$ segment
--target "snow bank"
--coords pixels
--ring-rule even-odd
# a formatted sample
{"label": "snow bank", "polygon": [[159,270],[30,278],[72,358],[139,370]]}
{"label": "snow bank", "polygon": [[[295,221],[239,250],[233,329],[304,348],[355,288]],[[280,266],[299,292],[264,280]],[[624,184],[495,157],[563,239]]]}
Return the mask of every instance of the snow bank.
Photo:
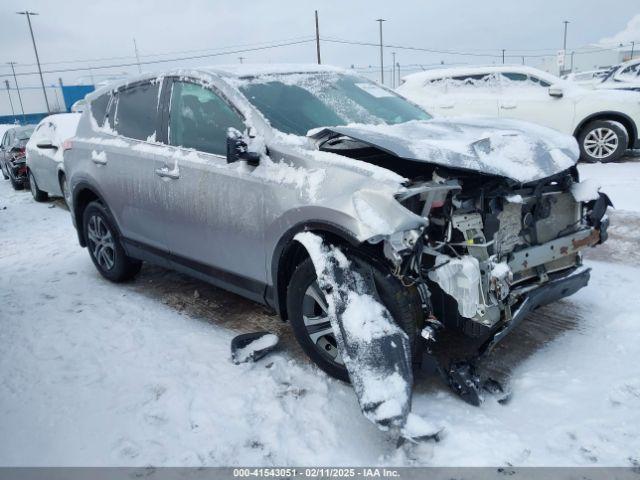
{"label": "snow bank", "polygon": [[626,157],[624,162],[610,163],[579,164],[578,167],[581,181],[586,181],[590,180],[602,186],[601,191],[607,194],[610,198],[616,209],[636,212],[640,211],[640,193],[638,179],[640,179],[640,159],[637,157]]}

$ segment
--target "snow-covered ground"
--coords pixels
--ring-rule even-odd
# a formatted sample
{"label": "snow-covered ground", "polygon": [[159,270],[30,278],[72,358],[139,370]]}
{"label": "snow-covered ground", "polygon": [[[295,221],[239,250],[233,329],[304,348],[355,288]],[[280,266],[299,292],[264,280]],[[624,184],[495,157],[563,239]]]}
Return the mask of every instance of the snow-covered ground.
{"label": "snow-covered ground", "polygon": [[[582,175],[596,177],[625,214],[613,214],[612,240],[594,256],[591,285],[570,298],[537,311],[500,346],[489,363],[511,379],[512,400],[503,406],[491,397],[478,409],[463,403],[438,381],[418,379],[414,395],[414,411],[444,429],[440,442],[400,448],[363,417],[351,388],[331,379],[309,364],[289,335],[287,327],[259,306],[201,283],[155,267],[145,266],[135,282],[113,286],[98,275],[86,251],[78,246],[71,219],[60,201],[36,204],[28,192],[13,192],[8,182],[0,182],[0,465],[372,465],[636,465],[640,464],[640,280],[640,263],[637,256],[606,255],[624,245],[630,250],[638,236],[640,208],[632,194],[640,190],[640,161],[617,164],[581,166]],[[255,364],[233,365],[228,346],[233,335],[260,327],[283,333],[282,349]]]}

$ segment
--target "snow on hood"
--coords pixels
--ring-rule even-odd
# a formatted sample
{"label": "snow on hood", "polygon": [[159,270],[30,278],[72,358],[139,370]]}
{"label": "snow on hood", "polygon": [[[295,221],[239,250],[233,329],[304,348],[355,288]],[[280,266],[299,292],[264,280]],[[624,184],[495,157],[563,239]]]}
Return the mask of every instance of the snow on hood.
{"label": "snow on hood", "polygon": [[307,134],[313,139],[321,139],[333,134],[343,135],[377,147],[401,158],[425,162],[452,168],[476,171],[480,173],[505,177],[524,183],[539,180],[561,172],[575,165],[579,157],[579,148],[574,138],[547,128],[522,121],[479,117],[461,118],[451,119],[434,119],[426,121],[412,121],[395,125],[373,125],[353,124],[345,126],[327,127],[312,130]]}

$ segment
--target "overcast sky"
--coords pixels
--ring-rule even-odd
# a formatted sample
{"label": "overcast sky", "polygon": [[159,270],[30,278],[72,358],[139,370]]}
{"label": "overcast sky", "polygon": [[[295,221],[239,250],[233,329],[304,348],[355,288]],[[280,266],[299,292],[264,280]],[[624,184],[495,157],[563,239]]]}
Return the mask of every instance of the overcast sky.
{"label": "overcast sky", "polygon": [[[182,0],[98,1],[76,0],[2,0],[0,7],[0,74],[7,73],[5,62],[14,61],[24,65],[17,71],[33,71],[34,56],[25,17],[13,12],[26,9],[38,12],[39,16],[32,18],[43,69],[82,67],[134,61],[133,36],[143,60],[153,59],[152,54],[221,48],[243,44],[257,44],[312,36],[314,32],[313,11],[319,9],[321,36],[368,42],[378,42],[378,18],[385,18],[384,43],[498,55],[504,47],[508,54],[551,53],[562,47],[563,20],[569,20],[568,50],[617,34],[640,9],[638,0],[616,0],[604,8],[601,0],[556,0],[518,1],[498,0],[430,1],[426,0],[390,1],[331,0],[317,1],[291,0]],[[306,43],[287,47],[181,62],[186,66],[223,63],[237,63],[239,55],[245,57],[245,62],[315,62],[315,44]],[[370,46],[355,46],[322,42],[322,63],[363,66],[379,64],[378,49]],[[396,50],[399,64],[470,63],[500,62],[500,58],[460,56]],[[88,72],[45,74],[46,83],[54,83],[60,75],[67,82],[72,82]],[[105,61],[60,64],[53,62],[102,57],[129,57]],[[37,76],[20,77],[20,83],[37,86]],[[96,77],[99,72],[136,71],[136,67],[91,71]],[[156,70],[177,64],[144,66],[144,70]],[[387,65],[391,58],[391,49],[386,49]],[[535,59],[526,62],[536,65]]]}

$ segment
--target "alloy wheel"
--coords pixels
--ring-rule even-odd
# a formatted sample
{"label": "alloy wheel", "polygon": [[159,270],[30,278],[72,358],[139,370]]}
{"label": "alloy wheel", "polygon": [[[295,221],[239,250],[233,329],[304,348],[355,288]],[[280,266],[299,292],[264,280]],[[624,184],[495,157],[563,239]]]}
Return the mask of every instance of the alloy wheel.
{"label": "alloy wheel", "polygon": [[92,215],[89,220],[87,228],[88,246],[91,251],[93,256],[103,270],[111,270],[115,264],[115,245],[113,235],[105,221],[98,215]]}
{"label": "alloy wheel", "polygon": [[328,314],[328,306],[324,294],[315,280],[306,290],[302,305],[303,321],[310,339],[315,348],[328,360],[338,365],[343,366],[344,362],[338,350],[335,335]]}
{"label": "alloy wheel", "polygon": [[604,127],[595,128],[586,135],[583,141],[583,145],[586,152],[593,158],[602,159],[609,157],[617,150],[619,141],[618,136],[614,130]]}

